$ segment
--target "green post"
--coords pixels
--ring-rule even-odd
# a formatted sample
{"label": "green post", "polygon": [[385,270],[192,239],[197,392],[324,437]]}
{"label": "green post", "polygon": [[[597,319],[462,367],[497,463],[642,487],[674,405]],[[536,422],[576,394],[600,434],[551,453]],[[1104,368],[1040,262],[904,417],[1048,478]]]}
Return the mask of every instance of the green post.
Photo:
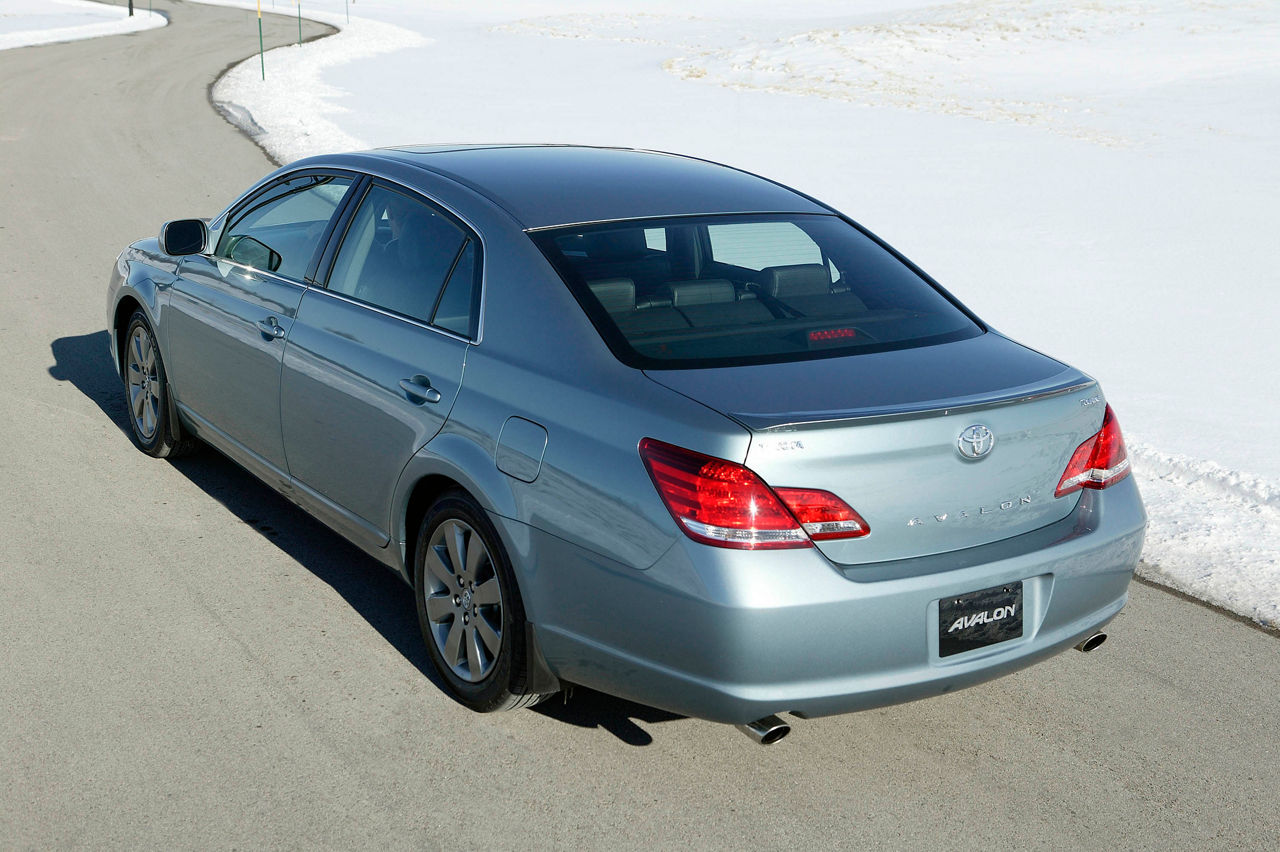
{"label": "green post", "polygon": [[300,0],[298,0],[297,6],[298,20],[298,44],[301,45],[302,43],[302,23],[300,7]]}
{"label": "green post", "polygon": [[260,46],[260,63],[262,80],[265,81],[265,62],[264,55],[263,30],[261,12],[261,4],[259,0],[258,13],[258,23]]}

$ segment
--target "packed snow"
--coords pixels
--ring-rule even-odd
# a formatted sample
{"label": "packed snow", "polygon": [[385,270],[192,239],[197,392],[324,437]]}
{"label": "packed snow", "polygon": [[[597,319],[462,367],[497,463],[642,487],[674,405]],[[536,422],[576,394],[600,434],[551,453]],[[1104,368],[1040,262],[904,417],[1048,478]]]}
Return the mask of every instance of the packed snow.
{"label": "packed snow", "polygon": [[[940,4],[926,0],[796,0],[784,6],[724,0],[651,0],[642,5],[605,0],[443,0],[427,4],[377,0],[304,0],[301,14],[339,26],[340,35],[267,53],[264,77],[256,56],[232,69],[214,88],[214,101],[280,162],[326,151],[425,142],[569,142],[651,148],[706,157],[780,179],[846,211],[915,260],[999,330],[1092,372],[1101,382],[1124,430],[1151,519],[1141,575],[1273,627],[1280,627],[1280,449],[1280,239],[1280,3],[1245,0],[976,0]],[[247,0],[201,0],[249,9]],[[278,11],[296,15],[294,3],[279,0]]]}
{"label": "packed snow", "polygon": [[127,7],[83,0],[1,0],[0,5],[0,50],[11,48],[119,34],[164,26],[168,22],[163,15],[147,10],[145,0],[136,1],[134,16],[129,16]]}

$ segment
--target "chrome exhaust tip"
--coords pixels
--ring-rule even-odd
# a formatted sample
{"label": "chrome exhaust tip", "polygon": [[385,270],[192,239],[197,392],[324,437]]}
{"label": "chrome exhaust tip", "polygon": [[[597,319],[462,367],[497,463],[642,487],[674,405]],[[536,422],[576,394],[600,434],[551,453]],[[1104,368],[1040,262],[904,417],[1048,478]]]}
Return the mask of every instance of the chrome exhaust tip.
{"label": "chrome exhaust tip", "polygon": [[789,734],[791,730],[790,725],[775,715],[770,715],[746,724],[734,725],[741,731],[758,744],[766,746],[774,744]]}
{"label": "chrome exhaust tip", "polygon": [[1077,650],[1086,653],[1096,649],[1106,641],[1108,637],[1106,633],[1100,631],[1091,635],[1073,647]]}

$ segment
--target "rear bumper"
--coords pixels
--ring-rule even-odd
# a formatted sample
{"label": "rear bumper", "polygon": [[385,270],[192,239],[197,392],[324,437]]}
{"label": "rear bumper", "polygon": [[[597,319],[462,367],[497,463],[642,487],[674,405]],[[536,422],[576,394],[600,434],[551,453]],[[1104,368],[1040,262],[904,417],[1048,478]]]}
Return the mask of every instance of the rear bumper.
{"label": "rear bumper", "polygon": [[[782,712],[821,717],[938,695],[1011,673],[1073,645],[1112,619],[1126,603],[1128,586],[1141,549],[1147,519],[1133,477],[1105,491],[1087,492],[1068,519],[1014,539],[934,557],[841,569],[815,549],[766,552],[733,551],[699,545],[681,537],[651,568],[639,572],[518,523],[495,519],[518,551],[517,564],[543,566],[521,571],[520,583],[543,655],[559,678],[677,713],[736,724]],[[1022,638],[944,658],[938,655],[938,600],[1018,580],[1024,583]]]}

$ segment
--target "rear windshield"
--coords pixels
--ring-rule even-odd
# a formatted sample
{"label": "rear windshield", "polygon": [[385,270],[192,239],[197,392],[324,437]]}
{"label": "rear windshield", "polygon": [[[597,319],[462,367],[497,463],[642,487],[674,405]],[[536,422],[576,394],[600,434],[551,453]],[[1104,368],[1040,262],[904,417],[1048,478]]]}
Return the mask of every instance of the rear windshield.
{"label": "rear windshield", "polygon": [[560,273],[610,348],[624,363],[641,368],[677,369],[793,361],[931,345],[980,335],[984,330],[929,282],[868,235],[836,216],[769,214],[642,220],[542,230],[530,235]]}

